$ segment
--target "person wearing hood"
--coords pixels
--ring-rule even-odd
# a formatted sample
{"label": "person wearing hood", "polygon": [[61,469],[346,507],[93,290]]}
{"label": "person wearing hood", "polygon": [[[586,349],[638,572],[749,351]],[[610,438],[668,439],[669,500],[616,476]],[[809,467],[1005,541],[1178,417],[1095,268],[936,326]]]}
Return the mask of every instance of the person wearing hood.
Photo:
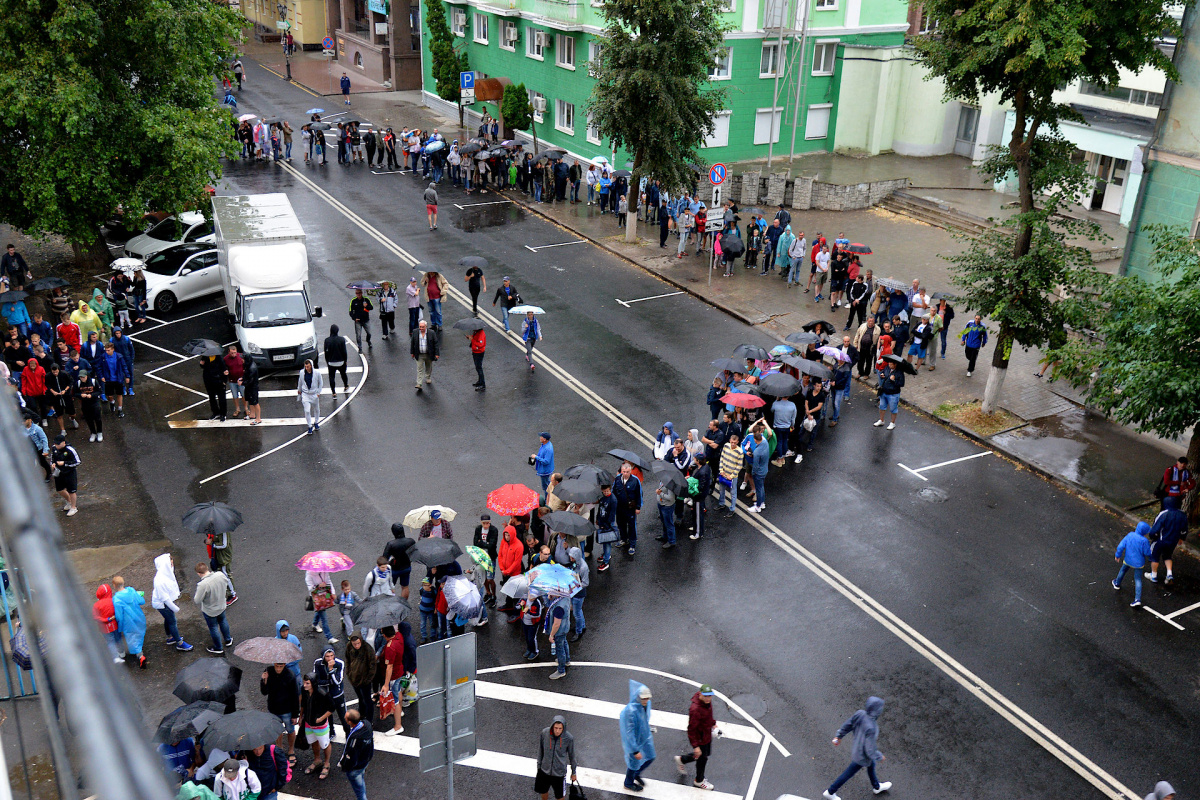
{"label": "person wearing hood", "polygon": [[227,383],[229,371],[223,359],[219,356],[201,356],[202,381],[207,394],[211,414],[210,419],[218,419],[222,422],[226,421],[227,415]]}
{"label": "person wearing hood", "polygon": [[884,755],[877,749],[878,725],[877,721],[885,705],[882,699],[872,695],[867,700],[864,708],[857,711],[841,726],[832,741],[836,747],[846,735],[853,733],[853,742],[850,764],[822,795],[827,800],[841,800],[835,792],[855,774],[865,766],[874,794],[880,794],[888,791],[892,785],[891,781],[880,783],[876,776],[875,763],[884,759]]}
{"label": "person wearing hood", "polygon": [[319,430],[320,408],[320,395],[322,387],[322,381],[321,374],[315,370],[312,360],[308,359],[298,377],[298,399],[302,404],[306,421],[308,434],[312,434]]}
{"label": "person wearing hood", "polygon": [[1156,785],[1154,791],[1146,796],[1143,800],[1174,800],[1176,794],[1174,789],[1171,784],[1166,781],[1159,781]]}
{"label": "person wearing hood", "polygon": [[619,718],[621,740],[627,768],[624,783],[624,788],[640,793],[645,785],[640,776],[656,759],[652,731],[649,721],[652,693],[648,687],[636,681],[629,679],[629,702],[620,713]]}
{"label": "person wearing hood", "polygon": [[346,664],[342,659],[337,658],[335,650],[331,647],[327,647],[320,658],[315,660],[313,673],[318,689],[328,696],[339,719],[345,724],[346,706],[345,688]]}
{"label": "person wearing hood", "polygon": [[590,571],[580,546],[576,546],[569,549],[568,554],[570,561],[570,566],[579,576],[583,588],[571,597],[572,614],[574,618],[575,630],[574,635],[570,637],[569,642],[575,643],[581,640],[586,631],[586,625],[583,610],[583,605],[587,595],[588,587],[590,583]]}
{"label": "person wearing hood", "polygon": [[93,362],[93,366],[103,383],[103,392],[108,398],[110,410],[115,410],[122,419],[125,415],[123,409],[123,397],[126,389],[132,381],[132,369],[122,356],[116,352],[114,342],[110,340],[104,346],[104,351],[97,361]]}
{"label": "person wearing hood", "polygon": [[101,584],[96,591],[97,600],[93,605],[93,618],[98,622],[114,663],[124,663],[124,658],[121,653],[122,636],[120,632],[112,598],[112,588],[107,584]]}
{"label": "person wearing hood", "polygon": [[110,338],[115,318],[113,306],[104,295],[100,288],[93,289],[92,297],[88,304],[98,317],[101,324],[103,337],[105,339]]}
{"label": "person wearing hood", "polygon": [[1187,514],[1180,510],[1180,499],[1175,496],[1166,496],[1162,501],[1163,509],[1153,522],[1148,538],[1153,542],[1150,559],[1150,571],[1144,575],[1153,583],[1157,583],[1158,564],[1165,561],[1166,570],[1164,584],[1169,585],[1174,581],[1172,555],[1179,541],[1187,537]]}
{"label": "person wearing hood", "polygon": [[80,349],[81,358],[86,361],[89,367],[95,372],[96,367],[96,363],[104,354],[104,348],[102,343],[99,338],[99,331],[92,330],[84,335],[84,341]]}
{"label": "person wearing hood", "polygon": [[27,308],[22,300],[18,300],[0,305],[0,315],[3,315],[9,325],[16,327],[21,336],[24,337],[28,336],[30,326],[32,321]]}
{"label": "person wearing hood", "polygon": [[374,683],[376,671],[377,657],[375,650],[358,632],[349,637],[345,655],[345,674],[353,688],[358,699],[358,709],[364,719],[369,723],[374,720]]}
{"label": "person wearing hood", "polygon": [[653,450],[654,458],[660,460],[668,460],[672,448],[675,442],[679,437],[674,430],[673,422],[667,421],[663,425],[661,430],[656,437],[656,441]]}
{"label": "person wearing hood", "polygon": [[176,619],[176,613],[179,609],[175,602],[181,593],[176,579],[172,557],[168,552],[154,558],[155,572],[151,602],[152,607],[158,610],[163,619],[167,645],[174,645],[179,652],[188,652],[194,649],[193,645],[186,642],[179,630]]}
{"label": "person wearing hood", "polygon": [[408,553],[415,545],[415,541],[408,536],[402,523],[392,523],[391,530],[393,539],[386,544],[382,555],[387,558],[391,568],[391,582],[393,586],[399,582],[402,588],[400,594],[401,598],[406,600],[409,596],[409,581],[411,573],[411,560]]}
{"label": "person wearing hood", "polygon": [[77,309],[70,316],[69,320],[79,328],[81,341],[86,342],[90,333],[95,331],[98,335],[103,329],[103,324],[99,317],[86,301],[79,300]]}
{"label": "person wearing hood", "polygon": [[252,357],[244,359],[242,380],[243,394],[247,415],[251,425],[262,425],[262,414],[259,399],[259,383],[260,375],[258,367]]}
{"label": "person wearing hood", "polygon": [[787,285],[790,289],[792,282],[790,277],[792,265],[790,251],[792,245],[796,238],[789,223],[784,228],[777,241],[775,264],[779,269],[779,274],[788,280]]}
{"label": "person wearing hood", "polygon": [[124,586],[124,580],[118,576],[113,579],[114,586],[123,587],[113,595],[113,605],[120,632],[124,638],[129,655],[137,656],[139,667],[144,670],[148,665],[148,661],[142,652],[146,630],[146,619],[142,608],[145,603],[144,594],[129,586]]}
{"label": "person wearing hood", "polygon": [[214,777],[214,794],[220,800],[242,800],[252,795],[256,798],[262,790],[262,786],[255,772],[249,769],[248,761],[229,758],[224,763],[223,768]]}
{"label": "person wearing hood", "polygon": [[541,800],[548,800],[549,791],[553,788],[555,800],[562,800],[566,793],[566,778],[569,766],[572,783],[577,781],[577,765],[573,738],[572,734],[566,731],[565,718],[561,715],[554,715],[551,725],[542,730],[539,739],[539,749],[534,790],[541,796]]}
{"label": "person wearing hood", "polygon": [[437,214],[438,198],[435,182],[430,182],[424,193],[424,201],[426,205],[427,214],[427,218],[431,231],[437,229]]}
{"label": "person wearing hood", "polygon": [[1141,607],[1142,571],[1151,557],[1151,544],[1148,538],[1151,528],[1149,523],[1140,520],[1133,532],[1128,533],[1117,547],[1115,555],[1116,561],[1121,565],[1116,577],[1112,582],[1113,589],[1118,590],[1126,572],[1133,571],[1135,586],[1135,597],[1130,607]]}
{"label": "person wearing hood", "polygon": [[711,744],[716,725],[712,704],[714,693],[710,685],[704,683],[692,697],[688,715],[687,736],[692,750],[674,758],[678,770],[681,775],[687,775],[685,765],[694,761],[696,765],[696,776],[693,784],[697,789],[712,790],[716,787],[705,779],[705,772],[708,759],[711,753]]}
{"label": "person wearing hood", "polygon": [[[342,377],[345,391],[349,393],[349,386],[347,374],[347,364],[348,354],[346,340],[339,332],[341,328],[336,324],[331,324],[329,336],[324,340],[324,354],[332,395],[336,400],[336,375],[340,372]],[[386,329],[383,338],[387,338]]]}
{"label": "person wearing hood", "polygon": [[286,663],[276,663],[263,670],[260,680],[260,693],[267,697],[267,709],[269,713],[278,717],[283,724],[285,731],[276,741],[276,746],[282,746],[286,737],[288,751],[287,756],[289,763],[294,764],[296,759],[294,751],[294,746],[296,737],[294,723],[299,711],[299,696],[296,679]]}
{"label": "person wearing hood", "polygon": [[135,358],[135,347],[132,339],[126,335],[121,327],[115,327],[110,342],[113,346],[116,353],[123,358],[130,371],[129,379],[126,385],[126,393],[131,396],[136,395],[133,386],[133,366]]}
{"label": "person wearing hood", "polygon": [[[301,647],[300,641],[295,635],[290,633],[290,623],[285,619],[280,619],[275,623],[276,634],[276,638],[284,639],[298,647]],[[297,658],[297,660],[286,663],[286,668],[293,677],[296,690],[298,693],[301,681],[300,662]]]}

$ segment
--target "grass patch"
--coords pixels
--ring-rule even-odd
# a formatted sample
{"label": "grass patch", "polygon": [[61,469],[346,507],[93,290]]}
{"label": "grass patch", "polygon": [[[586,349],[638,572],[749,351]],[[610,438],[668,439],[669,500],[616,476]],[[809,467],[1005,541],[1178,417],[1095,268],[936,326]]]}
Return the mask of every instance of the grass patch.
{"label": "grass patch", "polygon": [[977,402],[958,404],[945,402],[934,409],[934,414],[939,417],[956,423],[982,436],[990,436],[1022,424],[1024,420],[1002,409],[989,414],[981,412],[981,403]]}

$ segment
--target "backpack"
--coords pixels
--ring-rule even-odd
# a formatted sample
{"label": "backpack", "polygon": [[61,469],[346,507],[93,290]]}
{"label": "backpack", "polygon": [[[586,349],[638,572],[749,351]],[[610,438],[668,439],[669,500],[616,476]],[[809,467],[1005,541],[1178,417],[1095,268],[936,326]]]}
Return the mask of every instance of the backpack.
{"label": "backpack", "polygon": [[277,775],[277,785],[281,786],[292,781],[292,766],[288,761],[286,757],[283,759],[284,767],[283,772],[279,771],[275,745],[271,745],[270,748],[272,759],[275,760]]}

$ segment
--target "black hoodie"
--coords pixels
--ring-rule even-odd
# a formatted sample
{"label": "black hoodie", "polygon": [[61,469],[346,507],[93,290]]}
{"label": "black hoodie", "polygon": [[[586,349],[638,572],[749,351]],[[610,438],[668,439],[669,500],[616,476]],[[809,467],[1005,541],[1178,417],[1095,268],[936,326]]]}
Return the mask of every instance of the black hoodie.
{"label": "black hoodie", "polygon": [[344,365],[347,361],[347,348],[345,338],[339,335],[339,326],[335,324],[330,326],[330,334],[324,341],[324,353],[326,364],[330,366],[339,366]]}

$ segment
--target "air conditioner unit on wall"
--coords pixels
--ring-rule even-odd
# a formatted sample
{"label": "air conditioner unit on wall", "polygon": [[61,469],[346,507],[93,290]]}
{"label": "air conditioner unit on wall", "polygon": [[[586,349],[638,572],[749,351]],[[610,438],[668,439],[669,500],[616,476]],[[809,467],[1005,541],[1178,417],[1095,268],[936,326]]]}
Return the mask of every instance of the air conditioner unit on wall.
{"label": "air conditioner unit on wall", "polygon": [[457,10],[453,12],[453,20],[456,27],[465,27],[466,21],[466,17],[465,12]]}
{"label": "air conditioner unit on wall", "polygon": [[505,41],[508,43],[514,43],[518,41],[518,30],[513,26],[508,26],[505,31]]}
{"label": "air conditioner unit on wall", "polygon": [[548,49],[552,47],[553,43],[553,36],[541,30],[535,32],[535,40],[538,46],[542,47],[544,49]]}
{"label": "air conditioner unit on wall", "polygon": [[547,105],[545,97],[535,97],[532,104],[535,111],[539,113],[545,112]]}

